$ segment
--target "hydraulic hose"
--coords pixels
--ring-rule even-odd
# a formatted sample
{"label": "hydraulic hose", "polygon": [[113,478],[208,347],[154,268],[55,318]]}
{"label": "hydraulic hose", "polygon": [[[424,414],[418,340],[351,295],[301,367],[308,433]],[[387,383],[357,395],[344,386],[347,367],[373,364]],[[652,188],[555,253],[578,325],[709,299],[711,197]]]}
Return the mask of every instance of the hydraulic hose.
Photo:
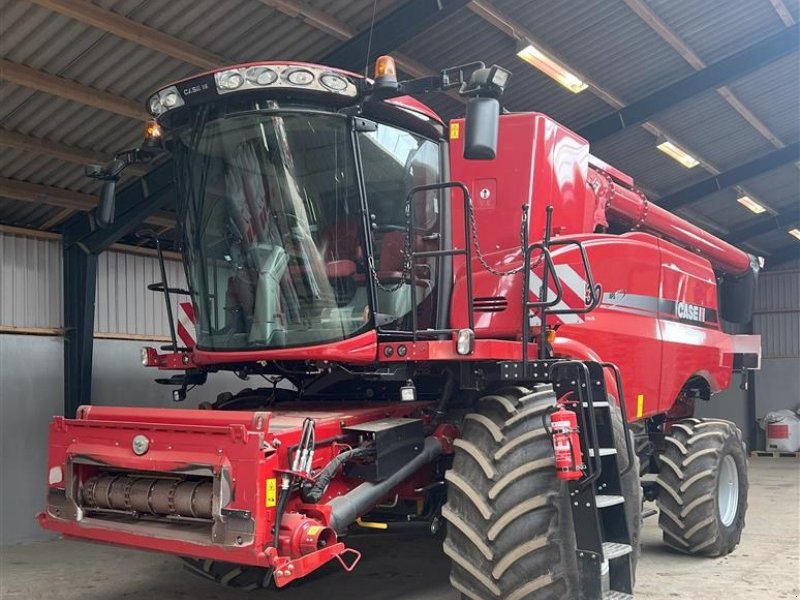
{"label": "hydraulic hose", "polygon": [[346,494],[336,498],[327,503],[331,510],[330,527],[340,533],[351,524],[361,515],[367,512],[391,492],[396,487],[422,467],[432,461],[440,455],[442,451],[441,443],[434,437],[427,437],[425,441],[422,451],[410,461],[389,477],[379,482],[365,482]]}
{"label": "hydraulic hose", "polygon": [[446,410],[453,393],[455,385],[455,377],[451,369],[447,369],[446,374],[447,376],[444,387],[442,391],[442,395],[435,412],[427,429],[428,434],[434,431],[446,414]]}
{"label": "hydraulic hose", "polygon": [[314,504],[318,503],[324,494],[328,487],[331,479],[335,476],[341,466],[348,461],[354,459],[367,457],[375,451],[370,448],[364,447],[359,447],[342,452],[335,457],[322,469],[313,483],[307,482],[302,485],[300,490],[301,496],[304,502]]}

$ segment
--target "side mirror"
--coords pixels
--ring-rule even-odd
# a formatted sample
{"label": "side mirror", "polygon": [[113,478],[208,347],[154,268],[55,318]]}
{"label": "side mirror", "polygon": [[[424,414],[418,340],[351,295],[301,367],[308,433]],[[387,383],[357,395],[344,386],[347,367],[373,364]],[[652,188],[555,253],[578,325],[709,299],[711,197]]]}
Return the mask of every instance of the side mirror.
{"label": "side mirror", "polygon": [[106,227],[113,223],[115,218],[116,179],[105,180],[102,189],[100,203],[96,213],[97,224],[102,228]]}
{"label": "side mirror", "polygon": [[465,139],[463,157],[468,160],[491,160],[496,158],[499,125],[500,103],[496,98],[488,97],[473,97],[468,100],[466,108],[465,123]]}
{"label": "side mirror", "polygon": [[85,167],[85,173],[87,177],[98,180],[103,181],[103,185],[101,193],[101,200],[96,213],[97,224],[101,227],[106,227],[115,221],[115,200],[116,184],[121,174],[130,162],[118,157],[113,160],[104,166],[91,164]]}

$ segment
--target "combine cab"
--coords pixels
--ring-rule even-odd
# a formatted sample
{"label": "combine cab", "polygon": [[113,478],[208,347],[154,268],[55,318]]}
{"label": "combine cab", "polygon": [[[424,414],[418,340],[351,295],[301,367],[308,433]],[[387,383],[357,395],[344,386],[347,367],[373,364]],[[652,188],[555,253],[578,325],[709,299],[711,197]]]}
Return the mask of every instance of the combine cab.
{"label": "combine cab", "polygon": [[[144,144],[90,173],[106,182],[99,222],[113,221],[114,185],[124,167],[168,152],[174,161],[188,290],[176,290],[163,280],[151,288],[166,295],[184,294],[177,332],[168,351],[144,348],[144,365],[176,373],[159,381],[171,386],[176,400],[220,370],[266,380],[265,387],[205,397],[202,386],[190,395],[196,409],[80,408],[74,418],[55,417],[51,426],[47,504],[41,526],[67,536],[178,555],[192,571],[222,584],[247,589],[285,586],[332,561],[351,571],[361,558],[345,538],[351,529],[436,531],[447,522],[444,553],[452,559],[451,584],[466,598],[512,600],[630,598],[633,592],[643,496],[658,501],[665,542],[687,553],[722,556],[738,544],[746,507],[747,478],[741,434],[731,422],[693,418],[694,404],[729,386],[734,369],[758,368],[759,338],[724,334],[721,319],[745,321],[750,317],[757,267],[752,257],[648,202],[630,177],[592,156],[587,141],[540,113],[501,114],[500,99],[511,74],[479,63],[446,70],[436,77],[398,83],[391,58],[380,58],[374,80],[323,66],[288,62],[252,63],[195,76],[158,91],[147,102],[153,118]],[[466,118],[448,124],[409,95],[457,88],[466,99]]]}

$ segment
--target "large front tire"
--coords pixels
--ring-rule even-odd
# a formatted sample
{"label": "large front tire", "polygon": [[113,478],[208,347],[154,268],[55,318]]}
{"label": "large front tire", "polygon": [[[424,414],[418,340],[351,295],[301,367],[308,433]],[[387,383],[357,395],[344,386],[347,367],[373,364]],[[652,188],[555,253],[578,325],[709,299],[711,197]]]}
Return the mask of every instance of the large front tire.
{"label": "large front tire", "polygon": [[659,523],[666,544],[684,553],[716,557],[725,555],[733,551],[740,541],[746,514],[748,486],[746,451],[741,432],[732,422],[714,419],[706,420],[691,418],[673,424],[671,434],[665,437],[663,450],[659,457],[660,469],[658,481],[660,488],[657,504],[660,512]]}
{"label": "large front tire", "polygon": [[[442,510],[448,526],[444,550],[452,561],[451,584],[467,600],[573,600],[580,596],[574,531],[567,484],[556,476],[551,438],[547,427],[548,415],[557,398],[550,386],[538,386],[533,390],[510,388],[480,398],[475,411],[465,417],[452,468],[445,476],[448,484],[448,501]],[[627,475],[630,485],[624,484],[634,497],[625,499],[635,505],[640,502],[637,466]],[[640,515],[638,506],[631,512],[634,546],[638,546]],[[620,419],[615,419],[618,442],[618,452],[625,448]]]}

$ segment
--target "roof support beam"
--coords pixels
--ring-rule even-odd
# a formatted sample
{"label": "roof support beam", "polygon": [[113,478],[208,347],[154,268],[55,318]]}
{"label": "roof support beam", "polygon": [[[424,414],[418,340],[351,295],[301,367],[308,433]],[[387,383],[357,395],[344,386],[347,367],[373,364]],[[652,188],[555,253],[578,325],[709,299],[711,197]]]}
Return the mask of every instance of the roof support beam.
{"label": "roof support beam", "polygon": [[259,0],[264,4],[269,7],[279,11],[292,18],[296,18],[308,23],[311,26],[326,33],[331,36],[341,40],[349,40],[357,34],[357,31],[345,23],[338,20],[327,13],[321,10],[295,0]]}
{"label": "roof support beam", "polygon": [[782,213],[772,218],[767,217],[762,219],[755,223],[738,228],[730,232],[725,239],[732,244],[739,244],[761,235],[769,233],[777,229],[790,228],[800,224],[800,203],[790,212]]}
{"label": "roof support beam", "polygon": [[62,208],[85,211],[90,210],[97,205],[98,199],[93,195],[60,188],[52,187],[0,177],[0,195],[9,198],[26,202],[45,204]]}
{"label": "roof support beam", "polygon": [[359,72],[377,56],[387,54],[408,40],[439,23],[443,19],[468,3],[467,0],[409,0],[401,6],[375,23],[374,27],[358,33],[344,44],[323,58],[322,63]]}
{"label": "roof support beam", "polygon": [[193,65],[206,69],[211,69],[226,63],[223,58],[192,44],[183,41],[145,25],[84,0],[31,0],[34,4],[119,37]]}
{"label": "roof support beam", "polygon": [[[105,163],[112,159],[110,155],[49,140],[29,136],[15,132],[0,129],[0,145],[46,156],[68,162],[81,165]],[[126,175],[143,175],[148,169],[140,165],[133,165],[126,170]]]}
{"label": "roof support beam", "polygon": [[[343,41],[350,40],[358,35],[358,31],[349,25],[322,11],[304,4],[297,0],[259,0],[264,4],[290,17],[300,19],[315,28]],[[392,53],[398,67],[403,71],[413,77],[419,77],[434,76],[435,72],[417,61],[401,53]],[[466,100],[453,91],[446,94],[456,100],[462,103]]]}
{"label": "roof support beam", "polygon": [[591,142],[595,142],[626,128],[641,123],[687,99],[735,80],[788,54],[797,51],[800,46],[800,31],[796,25],[717,62],[710,66],[662,88],[629,105],[622,108],[608,116],[600,118],[581,129],[578,133]]}
{"label": "roof support beam", "polygon": [[[587,84],[590,91],[615,109],[621,109],[626,105],[623,100],[600,86],[567,62],[540,40],[531,32],[517,23],[486,0],[472,0],[468,5],[469,9],[484,20],[515,40],[526,40],[558,60]],[[688,146],[660,127],[651,122],[646,122],[640,126],[656,137],[667,137],[688,151],[699,160],[704,169],[715,175],[721,172],[715,166],[704,160]],[[722,232],[721,226],[717,225],[710,227],[707,220],[695,211],[685,207],[681,212],[684,217],[705,227]],[[655,196],[643,189],[651,198]]]}
{"label": "roof support beam", "polygon": [[[630,9],[635,13],[656,33],[677,52],[697,71],[704,69],[707,65],[657,14],[642,0],[624,0]],[[776,147],[780,148],[785,145],[760,119],[747,108],[743,104],[726,85],[717,89],[718,93],[755,129],[765,138]]]}
{"label": "roof support beam", "polygon": [[[98,198],[93,195],[75,191],[5,178],[0,178],[0,196],[26,202],[44,204],[74,211],[90,211],[98,205]],[[174,219],[165,213],[148,216],[147,223],[161,227],[174,227]]]}
{"label": "roof support beam", "polygon": [[795,21],[790,12],[783,1],[784,0],[770,0],[771,5],[772,4],[781,20],[788,27],[794,25]]}
{"label": "roof support beam", "polygon": [[674,210],[692,203],[715,192],[731,187],[775,169],[783,165],[797,161],[800,157],[800,143],[796,143],[790,145],[754,160],[708,178],[660,198],[657,203],[667,210]]}
{"label": "roof support beam", "polygon": [[770,269],[783,264],[792,260],[796,260],[800,259],[800,244],[796,241],[788,245],[782,247],[765,258],[766,268]]}
{"label": "roof support beam", "polygon": [[92,216],[94,211],[89,214],[77,214],[66,223],[63,231],[65,246],[79,244],[89,252],[101,252],[120,238],[126,235],[143,222],[158,228],[172,228],[175,224],[175,214],[161,212],[157,210],[167,203],[174,188],[174,162],[170,160],[155,167],[140,179],[131,182],[123,187],[118,188],[116,199],[116,217],[114,223],[105,228],[98,229]]}
{"label": "roof support beam", "polygon": [[68,162],[78,164],[101,163],[107,162],[111,158],[104,154],[43,139],[37,138],[6,130],[0,130],[0,145],[46,156]]}
{"label": "roof support beam", "polygon": [[9,61],[4,59],[0,59],[0,72],[3,78],[13,83],[59,97],[137,120],[145,120],[149,118],[144,108],[134,101],[57,76],[38,71],[30,67]]}

